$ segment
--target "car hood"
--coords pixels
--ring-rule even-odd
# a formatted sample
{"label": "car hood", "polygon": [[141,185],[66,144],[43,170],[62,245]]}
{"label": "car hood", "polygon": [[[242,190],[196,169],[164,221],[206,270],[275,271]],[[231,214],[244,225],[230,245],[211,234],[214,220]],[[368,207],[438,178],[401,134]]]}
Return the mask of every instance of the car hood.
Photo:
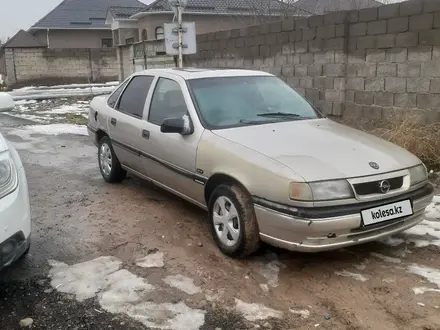
{"label": "car hood", "polygon": [[[212,131],[217,135],[263,154],[280,162],[308,181],[312,181],[365,176],[389,172],[414,166],[420,163],[419,159],[404,149],[377,137],[334,122],[328,119],[318,119],[250,126]],[[378,170],[372,168],[369,162],[376,162],[379,166]]]}
{"label": "car hood", "polygon": [[9,149],[5,139],[1,133],[0,134],[0,153]]}

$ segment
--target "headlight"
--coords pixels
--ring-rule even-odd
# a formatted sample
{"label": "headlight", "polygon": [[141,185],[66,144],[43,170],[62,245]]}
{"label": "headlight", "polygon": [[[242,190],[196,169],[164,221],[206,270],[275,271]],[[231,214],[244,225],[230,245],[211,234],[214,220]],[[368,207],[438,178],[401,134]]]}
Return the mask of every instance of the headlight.
{"label": "headlight", "polygon": [[422,164],[415,167],[409,169],[411,186],[412,186],[425,181],[428,179],[428,175],[427,170],[424,164]]}
{"label": "headlight", "polygon": [[294,200],[309,201],[319,201],[334,200],[345,199],[354,197],[353,191],[349,183],[345,180],[336,180],[332,181],[327,181],[307,183],[300,183],[292,182],[290,185],[290,198]]}
{"label": "headlight", "polygon": [[0,154],[0,199],[11,193],[17,188],[18,184],[17,172],[15,166],[9,153],[10,152],[4,152]]}

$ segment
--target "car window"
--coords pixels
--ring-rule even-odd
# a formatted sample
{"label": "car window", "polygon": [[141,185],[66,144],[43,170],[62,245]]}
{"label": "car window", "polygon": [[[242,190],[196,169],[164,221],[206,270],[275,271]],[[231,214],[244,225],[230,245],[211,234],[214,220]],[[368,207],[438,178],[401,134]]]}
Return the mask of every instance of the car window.
{"label": "car window", "polygon": [[172,80],[164,78],[160,78],[155,89],[152,100],[149,115],[148,121],[157,125],[161,125],[165,119],[181,117],[188,113],[188,111],[180,85],[176,82]]}
{"label": "car window", "polygon": [[319,118],[320,114],[300,95],[278,78],[271,76],[245,76],[241,77],[227,77],[205,78],[190,80],[188,84],[204,124],[211,129],[218,129],[237,126],[263,124],[265,123]]}
{"label": "car window", "polygon": [[129,81],[130,80],[127,80],[121,84],[110,96],[108,99],[107,103],[110,107],[115,108],[116,106],[116,104],[120,95]]}
{"label": "car window", "polygon": [[133,116],[140,118],[142,118],[144,108],[147,96],[150,88],[153,81],[154,77],[141,75],[143,76],[135,76],[130,82],[121,97],[117,109],[120,111]]}

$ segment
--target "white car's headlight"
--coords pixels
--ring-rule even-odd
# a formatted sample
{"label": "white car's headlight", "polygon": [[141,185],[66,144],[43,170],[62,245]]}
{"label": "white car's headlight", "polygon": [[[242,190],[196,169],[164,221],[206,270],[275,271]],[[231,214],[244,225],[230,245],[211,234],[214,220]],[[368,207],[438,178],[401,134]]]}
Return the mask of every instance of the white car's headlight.
{"label": "white car's headlight", "polygon": [[424,164],[422,164],[415,167],[409,168],[411,186],[418,184],[427,180],[428,180],[428,173],[426,168]]}
{"label": "white car's headlight", "polygon": [[352,189],[349,183],[345,180],[334,180],[332,181],[326,181],[307,183],[300,183],[292,182],[290,185],[290,198],[294,200],[307,201],[315,201],[338,200],[342,199],[353,198],[354,194]]}
{"label": "white car's headlight", "polygon": [[0,153],[0,199],[11,193],[17,188],[18,184],[18,180],[16,168],[12,159],[9,152]]}

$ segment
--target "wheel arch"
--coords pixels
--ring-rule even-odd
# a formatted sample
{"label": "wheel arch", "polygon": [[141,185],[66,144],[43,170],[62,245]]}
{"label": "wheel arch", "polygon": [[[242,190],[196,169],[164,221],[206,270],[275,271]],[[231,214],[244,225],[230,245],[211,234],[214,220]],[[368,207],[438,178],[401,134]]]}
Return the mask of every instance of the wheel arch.
{"label": "wheel arch", "polygon": [[104,130],[100,129],[99,128],[95,134],[95,138],[97,146],[98,145],[102,138],[106,136],[108,137],[109,136]]}
{"label": "wheel arch", "polygon": [[218,185],[222,184],[235,184],[242,188],[245,191],[251,195],[250,193],[243,183],[239,180],[232,176],[228,174],[222,173],[215,173],[209,178],[205,185],[204,194],[205,202],[208,208],[209,206],[209,201],[212,194]]}

